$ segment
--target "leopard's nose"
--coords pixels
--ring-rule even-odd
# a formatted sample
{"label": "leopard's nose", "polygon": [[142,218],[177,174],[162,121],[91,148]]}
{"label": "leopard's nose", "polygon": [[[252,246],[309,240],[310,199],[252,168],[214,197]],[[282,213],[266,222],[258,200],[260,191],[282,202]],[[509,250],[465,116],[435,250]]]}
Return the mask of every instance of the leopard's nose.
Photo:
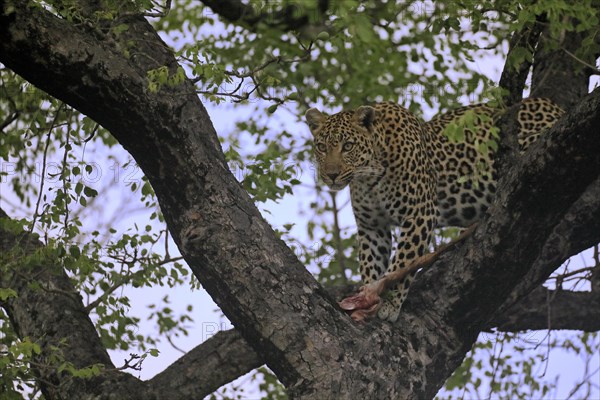
{"label": "leopard's nose", "polygon": [[327,173],[327,175],[331,180],[333,183],[335,180],[339,175],[339,173],[335,172],[331,173]]}

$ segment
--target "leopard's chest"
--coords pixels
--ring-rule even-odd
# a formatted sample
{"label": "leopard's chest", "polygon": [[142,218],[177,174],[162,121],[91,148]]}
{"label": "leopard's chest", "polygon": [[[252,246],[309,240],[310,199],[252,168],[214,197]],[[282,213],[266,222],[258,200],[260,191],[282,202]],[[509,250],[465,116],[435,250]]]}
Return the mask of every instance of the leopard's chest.
{"label": "leopard's chest", "polygon": [[412,209],[411,204],[416,203],[410,194],[412,191],[408,182],[400,177],[390,175],[387,171],[382,177],[375,179],[369,179],[355,180],[350,184],[350,189],[353,211],[356,219],[364,224],[375,226],[387,227],[400,225],[402,221],[410,211]]}

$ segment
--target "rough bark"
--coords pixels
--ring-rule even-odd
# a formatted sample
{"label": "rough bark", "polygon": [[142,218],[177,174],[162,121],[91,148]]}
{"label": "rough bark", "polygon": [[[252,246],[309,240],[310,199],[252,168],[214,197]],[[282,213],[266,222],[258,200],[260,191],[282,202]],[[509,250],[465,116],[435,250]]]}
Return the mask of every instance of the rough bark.
{"label": "rough bark", "polygon": [[236,330],[219,331],[212,337],[183,356],[161,373],[157,375],[148,382],[147,392],[155,393],[158,398],[171,399],[200,399],[212,393],[222,386],[264,364],[261,358]]}
{"label": "rough bark", "polygon": [[[585,200],[582,196],[596,179],[600,170],[600,142],[597,128],[600,124],[600,90],[585,98],[523,159],[504,172],[496,200],[487,217],[463,246],[443,257],[416,282],[399,320],[394,326],[377,320],[367,325],[357,325],[340,312],[329,297],[273,232],[228,170],[210,119],[189,82],[152,93],[147,89],[147,70],[164,65],[176,69],[175,58],[144,19],[132,16],[127,18],[129,30],[114,38],[82,26],[76,27],[39,9],[32,10],[20,3],[13,3],[10,12],[0,0],[0,61],[34,84],[100,122],[132,154],[154,187],[170,230],[195,275],[247,341],[288,388],[292,396],[299,398],[432,398],[450,374],[458,366],[479,333],[543,253],[546,240],[576,202],[584,202],[587,208],[600,209],[599,197]],[[587,241],[599,242],[598,220],[585,220],[577,228]],[[137,51],[129,59],[117,46],[133,39]]]}
{"label": "rough bark", "polygon": [[571,205],[560,222],[556,224],[552,232],[545,242],[543,249],[531,268],[516,286],[500,308],[498,314],[504,314],[506,310],[526,295],[534,288],[542,284],[549,275],[572,254],[576,254],[597,244],[597,239],[594,235],[588,236],[589,231],[600,232],[600,210],[598,203],[600,196],[600,176],[589,186],[581,197]]}
{"label": "rough bark", "polygon": [[574,329],[589,332],[600,331],[600,294],[591,292],[575,292],[559,290],[550,290],[542,286],[533,291],[522,301],[510,308],[500,316],[494,318],[489,325],[495,327],[500,331],[516,332],[530,330],[557,329]]}
{"label": "rough bark", "polygon": [[526,84],[526,80],[533,64],[525,59],[520,65],[515,67],[512,62],[511,56],[516,49],[526,49],[533,54],[536,47],[542,30],[541,21],[525,27],[521,31],[515,32],[511,38],[509,45],[509,50],[507,55],[507,59],[500,78],[499,86],[508,92],[503,99],[506,106],[510,107],[515,104],[520,103],[523,97],[523,92]]}
{"label": "rough bark", "polygon": [[[591,70],[572,56],[577,51],[586,32],[566,32],[558,49],[547,49],[551,40],[547,38],[548,31],[541,35],[540,48],[535,56],[533,68],[531,97],[548,97],[565,109],[573,107],[577,100],[588,93],[589,81]],[[583,61],[595,65],[595,58]]]}

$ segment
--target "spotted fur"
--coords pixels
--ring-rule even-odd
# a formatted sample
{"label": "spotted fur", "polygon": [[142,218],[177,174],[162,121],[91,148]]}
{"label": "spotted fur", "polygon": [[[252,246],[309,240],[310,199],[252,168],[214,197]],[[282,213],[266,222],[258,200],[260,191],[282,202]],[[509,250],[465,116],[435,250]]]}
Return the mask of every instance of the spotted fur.
{"label": "spotted fur", "polygon": [[[482,152],[481,144],[492,140],[491,128],[495,120],[500,117],[499,111],[483,104],[478,104],[460,108],[438,116],[425,124],[425,128],[430,132],[431,154],[438,172],[437,189],[437,205],[439,213],[437,227],[454,226],[466,227],[479,220],[492,202],[496,189],[496,174],[493,165],[493,148],[489,147],[488,151]],[[532,98],[522,101],[517,118],[519,126],[518,139],[522,151],[526,150],[543,132],[551,127],[565,112],[558,106],[546,98]],[[476,134],[465,130],[465,140],[461,142],[452,142],[443,132],[448,124],[458,119],[471,109],[475,115],[488,117],[478,121]]]}
{"label": "spotted fur", "polygon": [[[492,148],[482,152],[481,144],[491,140],[493,120],[497,115],[493,109],[485,105],[467,106],[442,115],[425,124],[409,111],[394,103],[381,103],[328,116],[315,109],[307,110],[306,120],[314,137],[315,154],[321,179],[333,190],[339,190],[349,185],[353,210],[358,230],[358,247],[360,271],[363,282],[367,284],[390,272],[403,268],[413,260],[427,252],[434,227],[455,226],[466,226],[479,219],[491,202],[495,191]],[[542,131],[553,125],[563,112],[558,106],[546,99],[528,99],[523,102],[518,117],[520,125],[519,140],[523,150],[533,142]],[[392,290],[379,311],[379,318],[395,321],[408,292],[414,273]],[[465,130],[464,141],[452,142],[443,132],[448,125],[463,116],[469,109],[481,116],[474,125],[476,133]],[[392,258],[392,234],[395,227],[400,227],[401,237],[395,239],[395,251]]]}

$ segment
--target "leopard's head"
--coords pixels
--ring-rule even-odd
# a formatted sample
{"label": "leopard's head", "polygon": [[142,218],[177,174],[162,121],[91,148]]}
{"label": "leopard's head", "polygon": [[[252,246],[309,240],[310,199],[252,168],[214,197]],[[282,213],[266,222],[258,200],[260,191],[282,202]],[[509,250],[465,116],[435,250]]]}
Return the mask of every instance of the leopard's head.
{"label": "leopard's head", "polygon": [[306,121],[314,137],[314,149],[320,177],[332,190],[340,190],[347,186],[354,178],[371,177],[381,174],[382,167],[375,159],[375,126],[378,113],[373,107],[363,106],[353,111],[345,111],[329,116],[314,108],[309,109],[305,114]]}

